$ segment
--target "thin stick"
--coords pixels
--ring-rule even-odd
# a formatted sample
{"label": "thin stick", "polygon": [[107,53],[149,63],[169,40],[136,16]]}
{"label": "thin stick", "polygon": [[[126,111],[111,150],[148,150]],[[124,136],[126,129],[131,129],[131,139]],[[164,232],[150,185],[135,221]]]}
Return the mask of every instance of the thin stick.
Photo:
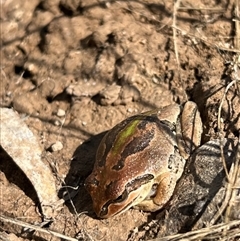
{"label": "thin stick", "polygon": [[240,49],[240,29],[239,14],[239,1],[237,0],[235,0],[235,25],[236,32],[235,39],[235,48]]}
{"label": "thin stick", "polygon": [[[234,220],[227,223],[223,223],[211,226],[211,227],[204,228],[196,230],[181,234],[177,234],[163,237],[164,238],[159,238],[152,240],[148,240],[151,241],[158,241],[177,240],[198,240],[207,236],[207,235],[211,235],[218,234],[222,232],[222,230],[230,229],[232,227],[240,225],[240,220]],[[237,234],[239,234],[239,231],[237,231]],[[230,238],[229,235],[228,238]]]}
{"label": "thin stick", "polygon": [[231,197],[229,201],[229,204],[226,211],[226,216],[225,221],[228,222],[229,220],[230,214],[235,202],[237,198],[240,187],[237,187],[237,183],[240,178],[240,131],[239,133],[238,146],[236,155],[235,160],[233,172],[231,177],[233,185],[232,188]]}
{"label": "thin stick", "polygon": [[72,241],[78,241],[78,239],[72,238],[70,237],[57,232],[45,229],[38,226],[27,223],[13,218],[7,217],[3,215],[0,214],[0,220],[4,222],[7,222],[15,224],[19,226],[21,226],[27,228],[44,233],[58,237],[64,239]]}
{"label": "thin stick", "polygon": [[188,11],[189,10],[203,11],[218,12],[225,12],[225,9],[221,8],[206,8],[190,7],[178,7],[178,10]]}
{"label": "thin stick", "polygon": [[180,0],[177,0],[174,5],[173,10],[173,35],[174,47],[176,59],[178,67],[178,70],[180,78],[181,80],[180,68],[180,64],[178,52],[177,40],[177,36],[176,25],[177,12],[180,2]]}
{"label": "thin stick", "polygon": [[[219,106],[218,111],[218,130],[221,134],[222,127],[221,129],[221,116],[222,106],[225,99],[227,93],[229,89],[236,81],[231,81],[233,82],[230,82],[227,86],[225,90]],[[223,148],[221,143],[220,148],[221,146],[221,157],[223,162],[223,166],[228,180],[229,183],[230,181],[230,180],[226,164],[225,159],[223,152]],[[222,141],[219,142],[222,143]],[[220,138],[222,138],[221,136]]]}

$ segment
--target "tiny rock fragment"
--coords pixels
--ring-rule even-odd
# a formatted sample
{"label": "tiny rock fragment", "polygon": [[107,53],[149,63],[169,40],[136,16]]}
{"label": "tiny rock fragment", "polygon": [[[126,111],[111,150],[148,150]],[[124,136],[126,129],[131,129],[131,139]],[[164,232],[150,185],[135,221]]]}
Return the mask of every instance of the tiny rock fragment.
{"label": "tiny rock fragment", "polygon": [[52,152],[54,152],[62,150],[63,146],[63,145],[60,141],[56,141],[55,143],[51,145],[51,148],[50,148]]}
{"label": "tiny rock fragment", "polygon": [[127,111],[127,112],[132,113],[133,111],[133,109],[132,108],[128,108]]}
{"label": "tiny rock fragment", "polygon": [[57,112],[57,116],[60,117],[64,117],[65,115],[65,111],[64,110],[59,108]]}
{"label": "tiny rock fragment", "polygon": [[55,126],[59,126],[63,124],[62,123],[61,120],[57,120],[59,119],[55,120],[53,121],[55,122],[53,122]]}

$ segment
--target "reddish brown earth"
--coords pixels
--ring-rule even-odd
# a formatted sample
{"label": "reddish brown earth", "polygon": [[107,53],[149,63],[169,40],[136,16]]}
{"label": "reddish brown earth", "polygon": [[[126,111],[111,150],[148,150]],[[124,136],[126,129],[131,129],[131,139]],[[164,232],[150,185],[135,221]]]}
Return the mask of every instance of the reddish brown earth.
{"label": "reddish brown earth", "polygon": [[[112,219],[100,220],[93,213],[91,199],[81,184],[92,170],[96,150],[104,132],[127,117],[143,111],[164,106],[176,102],[181,104],[188,100],[196,102],[199,108],[204,126],[203,143],[217,136],[217,116],[219,105],[228,84],[236,78],[237,72],[233,68],[237,46],[234,16],[234,1],[179,1],[179,7],[167,1],[108,1],[86,0],[34,0],[30,1],[18,0],[6,0],[1,2],[1,78],[0,99],[1,107],[12,108],[19,113],[38,139],[43,151],[43,159],[52,164],[58,190],[67,183],[73,186],[81,185],[72,202],[68,202],[57,213],[49,228],[70,237],[77,237],[81,240],[142,240],[157,237],[157,233],[153,230],[149,231],[148,224],[153,222],[159,216],[132,209]],[[36,208],[37,202],[33,197],[29,181],[1,150],[0,171],[0,213],[32,224],[40,223],[42,219]],[[240,127],[239,115],[240,111],[239,92],[235,84],[228,91],[222,108],[223,128],[226,137],[237,138]],[[18,235],[8,240],[50,240],[50,236],[39,232],[21,234],[21,226],[0,222],[0,230]],[[59,140],[63,145],[63,149],[53,152],[49,148]],[[51,240],[60,240],[53,236]]]}

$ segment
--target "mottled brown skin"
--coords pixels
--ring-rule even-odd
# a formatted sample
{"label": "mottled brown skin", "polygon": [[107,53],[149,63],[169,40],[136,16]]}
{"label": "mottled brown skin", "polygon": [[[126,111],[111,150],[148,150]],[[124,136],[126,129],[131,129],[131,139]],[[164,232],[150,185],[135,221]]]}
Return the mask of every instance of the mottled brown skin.
{"label": "mottled brown skin", "polygon": [[121,213],[133,206],[135,206],[146,211],[155,211],[161,209],[168,201],[172,195],[177,181],[180,177],[184,169],[185,161],[181,156],[178,150],[178,143],[182,142],[182,138],[177,138],[176,132],[182,130],[176,130],[176,126],[181,129],[179,122],[180,108],[178,105],[172,105],[159,110],[150,111],[142,114],[131,117],[118,124],[105,135],[100,144],[97,152],[95,165],[92,172],[85,182],[86,188],[92,197],[94,209],[98,217],[105,218]]}

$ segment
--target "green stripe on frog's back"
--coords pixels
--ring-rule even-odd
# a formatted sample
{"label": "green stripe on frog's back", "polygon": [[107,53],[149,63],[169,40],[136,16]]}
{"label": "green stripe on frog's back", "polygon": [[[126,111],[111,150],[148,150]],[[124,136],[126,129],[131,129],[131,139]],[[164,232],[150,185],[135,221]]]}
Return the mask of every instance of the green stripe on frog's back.
{"label": "green stripe on frog's back", "polygon": [[[150,145],[155,133],[154,130],[154,126],[150,123],[155,123],[158,119],[155,117],[139,115],[140,116],[135,116],[135,118],[131,121],[120,131],[115,140],[113,146],[111,150],[111,155],[108,156],[109,163],[114,163],[115,165],[111,168],[118,171],[123,168],[127,164],[126,160],[129,156],[134,155],[141,152]],[[150,126],[147,125],[150,124]]]}
{"label": "green stripe on frog's back", "polygon": [[[98,148],[96,155],[96,162],[99,167],[106,167],[106,162],[108,157],[107,157],[109,153],[112,153],[112,158],[116,158],[117,153],[118,154],[120,155],[121,150],[118,148],[124,148],[124,143],[126,143],[126,138],[129,138],[134,132],[139,122],[140,122],[146,117],[144,117],[140,115],[136,115],[138,116],[133,116],[126,119],[121,122],[115,126],[110,130],[107,133],[102,140]],[[119,142],[118,145],[114,145],[118,142]]]}
{"label": "green stripe on frog's back", "polygon": [[113,145],[111,151],[114,156],[120,154],[119,151],[121,152],[126,145],[128,141],[127,140],[136,133],[136,130],[138,125],[142,119],[143,118],[138,118],[138,119],[130,121],[130,123],[126,125],[124,129],[120,131],[118,135],[117,135]]}

